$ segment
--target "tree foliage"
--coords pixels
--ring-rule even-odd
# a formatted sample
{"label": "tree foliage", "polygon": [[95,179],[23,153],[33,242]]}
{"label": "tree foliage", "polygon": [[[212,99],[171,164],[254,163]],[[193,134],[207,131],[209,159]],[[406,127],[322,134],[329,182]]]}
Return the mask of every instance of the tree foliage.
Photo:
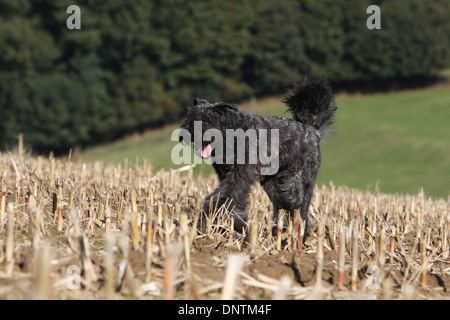
{"label": "tree foliage", "polygon": [[335,81],[361,81],[433,74],[450,66],[450,2],[446,0],[382,0],[374,2],[381,7],[381,30],[368,30],[366,8],[374,1],[324,0],[266,0],[226,0],[152,0],[81,0],[76,3],[81,9],[81,30],[70,30],[66,28],[67,8],[74,1],[62,0],[1,0],[0,6],[0,149],[13,144],[18,134],[23,131],[27,144],[37,151],[66,152],[69,148],[107,141],[127,133],[178,120],[194,96],[216,100],[238,101],[256,95],[279,93],[292,82],[299,81],[305,76],[320,76]]}

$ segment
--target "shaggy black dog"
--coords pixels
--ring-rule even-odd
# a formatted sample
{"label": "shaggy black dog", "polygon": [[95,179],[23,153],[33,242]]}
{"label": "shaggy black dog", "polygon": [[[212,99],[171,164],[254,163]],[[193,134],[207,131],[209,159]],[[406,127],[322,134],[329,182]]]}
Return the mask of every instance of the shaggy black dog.
{"label": "shaggy black dog", "polygon": [[203,158],[211,157],[213,166],[221,183],[204,201],[202,217],[199,222],[199,229],[205,230],[206,215],[211,213],[215,209],[225,206],[234,219],[235,230],[241,232],[247,224],[247,209],[251,186],[259,181],[273,204],[274,233],[277,223],[279,210],[284,209],[292,218],[295,210],[299,210],[302,218],[305,222],[304,241],[310,232],[312,224],[309,208],[317,175],[321,164],[320,140],[326,133],[326,128],[334,122],[334,114],[337,109],[331,89],[325,80],[305,80],[287,93],[283,100],[293,114],[293,120],[282,117],[252,114],[239,110],[235,105],[222,102],[212,103],[202,99],[194,99],[194,105],[188,109],[187,115],[181,127],[180,142],[187,144],[193,143],[194,152]]}

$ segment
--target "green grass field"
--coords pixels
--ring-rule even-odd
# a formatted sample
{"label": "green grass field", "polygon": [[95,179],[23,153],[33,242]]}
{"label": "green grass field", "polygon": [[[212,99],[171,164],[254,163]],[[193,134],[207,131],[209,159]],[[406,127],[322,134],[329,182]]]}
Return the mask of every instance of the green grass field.
{"label": "green grass field", "polygon": [[[322,146],[324,160],[318,179],[319,184],[328,184],[330,180],[336,185],[343,185],[373,191],[378,183],[379,191],[391,193],[416,193],[422,186],[428,195],[435,197],[448,197],[450,189],[450,91],[445,89],[409,91],[385,94],[366,95],[338,96],[336,102],[338,106],[337,121],[333,128],[337,135],[327,137]],[[75,155],[76,160],[90,162],[98,160],[108,163],[123,162],[126,157],[131,162],[146,159],[153,165],[154,169],[165,168],[175,168],[171,160],[171,152],[176,143],[170,140],[172,131],[179,126],[175,125],[147,132],[139,137],[131,137],[108,145],[92,148]],[[279,99],[270,98],[255,102],[242,107],[249,111],[269,115],[289,116]],[[204,164],[195,169],[207,174],[214,172],[210,165]]]}

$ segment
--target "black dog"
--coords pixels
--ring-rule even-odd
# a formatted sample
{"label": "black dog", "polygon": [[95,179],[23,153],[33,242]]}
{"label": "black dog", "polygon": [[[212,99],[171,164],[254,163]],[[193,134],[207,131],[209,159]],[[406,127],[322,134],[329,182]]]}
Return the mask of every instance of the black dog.
{"label": "black dog", "polygon": [[[251,114],[240,110],[234,105],[226,103],[211,103],[202,99],[194,99],[194,106],[189,108],[186,118],[181,127],[185,131],[180,136],[180,142],[187,144],[194,144],[194,152],[204,158],[213,157],[212,164],[218,176],[220,184],[204,201],[202,217],[199,222],[199,229],[205,230],[206,215],[216,208],[225,205],[232,214],[236,231],[242,232],[242,228],[247,225],[247,215],[246,211],[251,187],[255,182],[259,181],[273,203],[273,220],[275,233],[279,210],[283,209],[292,217],[295,210],[299,210],[302,218],[305,222],[304,241],[310,232],[312,224],[309,208],[317,175],[321,164],[320,140],[326,133],[326,128],[334,122],[334,114],[337,109],[332,92],[325,80],[305,80],[287,93],[283,100],[293,114],[294,120],[282,117]],[[264,152],[278,161],[276,171],[269,171],[271,163],[256,158]],[[222,139],[230,132],[241,132],[230,139]],[[213,128],[218,135],[204,134]],[[269,149],[267,145],[276,146],[275,150]],[[239,158],[240,154],[245,156],[245,161]],[[198,124],[202,124],[200,130],[196,130]]]}

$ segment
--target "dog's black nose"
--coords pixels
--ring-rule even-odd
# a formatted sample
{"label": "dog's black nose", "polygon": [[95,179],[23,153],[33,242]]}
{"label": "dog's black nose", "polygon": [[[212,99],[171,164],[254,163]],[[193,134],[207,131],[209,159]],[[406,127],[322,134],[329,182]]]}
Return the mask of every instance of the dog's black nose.
{"label": "dog's black nose", "polygon": [[179,137],[179,142],[182,143],[183,141],[183,137],[181,134]]}

